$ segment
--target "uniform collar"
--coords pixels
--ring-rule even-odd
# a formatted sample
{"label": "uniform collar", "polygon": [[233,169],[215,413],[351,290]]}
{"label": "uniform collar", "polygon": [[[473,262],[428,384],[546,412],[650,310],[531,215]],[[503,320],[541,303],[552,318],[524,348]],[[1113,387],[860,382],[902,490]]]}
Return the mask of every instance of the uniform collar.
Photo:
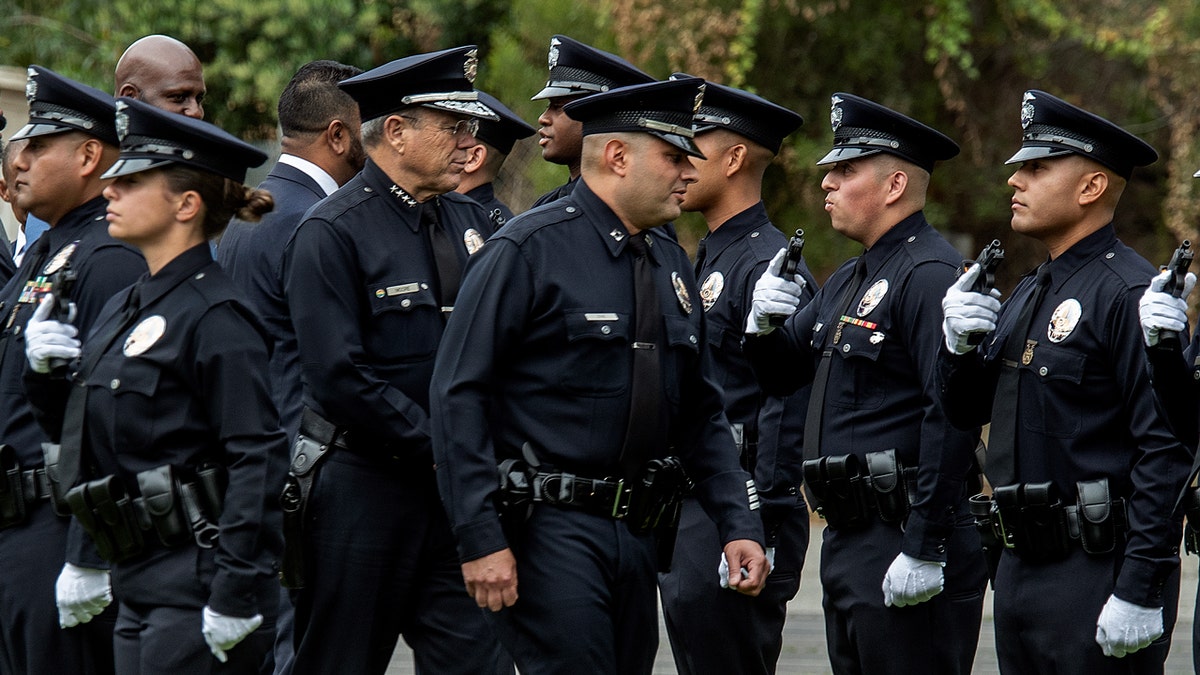
{"label": "uniform collar", "polygon": [[714,231],[710,232],[704,237],[706,249],[706,257],[710,260],[714,259],[723,251],[748,233],[765,225],[772,227],[766,212],[763,202],[759,202],[730,218]]}
{"label": "uniform collar", "polygon": [[494,185],[491,181],[480,185],[465,193],[467,197],[482,205],[485,205],[495,200]]}
{"label": "uniform collar", "polygon": [[1102,252],[1110,252],[1118,241],[1113,225],[1110,223],[1085,237],[1076,243],[1054,260],[1047,263],[1050,269],[1051,289],[1056,291],[1079,269]]}
{"label": "uniform collar", "polygon": [[378,165],[368,158],[362,172],[363,178],[368,187],[378,193],[384,202],[388,204],[401,218],[404,223],[415,233],[419,231],[420,219],[420,203],[403,188],[395,183]]}
{"label": "uniform collar", "polygon": [[279,156],[278,163],[290,166],[300,171],[313,180],[327,197],[338,189],[337,183],[330,174],[318,165],[308,160],[293,154],[284,153]]}
{"label": "uniform collar", "polygon": [[201,273],[202,269],[214,263],[209,245],[205,242],[185,251],[173,259],[153,276],[145,275],[139,280],[140,290],[139,307],[147,307],[184,281]]}
{"label": "uniform collar", "polygon": [[102,196],[97,196],[72,210],[65,215],[52,227],[41,236],[48,237],[48,252],[52,255],[57,251],[70,242],[81,238],[89,226],[102,226],[106,228],[105,219],[107,200]]}
{"label": "uniform collar", "polygon": [[[569,213],[574,213],[573,209],[578,209],[592,225],[607,247],[611,256],[615,258],[621,255],[627,246],[627,242],[630,237],[629,233],[620,219],[610,207],[593,192],[584,180],[580,179],[570,195],[552,203],[558,208],[564,209]],[[638,236],[645,236],[648,246],[650,261],[655,262],[657,255],[654,250],[656,245],[651,230],[641,232]]]}
{"label": "uniform collar", "polygon": [[915,242],[925,231],[931,229],[924,216],[923,211],[917,211],[899,222],[882,235],[871,248],[864,252],[866,274],[868,279],[872,278],[890,257],[903,245]]}

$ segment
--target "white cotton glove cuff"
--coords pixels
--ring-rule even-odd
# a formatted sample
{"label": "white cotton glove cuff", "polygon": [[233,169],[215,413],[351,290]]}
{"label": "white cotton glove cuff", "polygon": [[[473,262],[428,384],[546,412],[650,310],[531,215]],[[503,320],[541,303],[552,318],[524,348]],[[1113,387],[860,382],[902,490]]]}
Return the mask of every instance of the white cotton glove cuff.
{"label": "white cotton glove cuff", "polygon": [[223,663],[227,661],[227,652],[243,640],[263,623],[263,616],[258,614],[248,618],[229,617],[216,612],[206,605],[203,610],[203,621],[202,632],[205,640],[214,656]]}
{"label": "white cotton glove cuff", "polygon": [[59,615],[60,627],[67,628],[89,622],[93,617],[101,613],[113,600],[108,570],[78,567],[68,562],[64,565],[55,585],[55,596]]}
{"label": "white cotton glove cuff", "polygon": [[901,607],[918,604],[932,598],[944,589],[944,563],[919,560],[904,553],[899,553],[887,570],[882,585],[885,606]]}
{"label": "white cotton glove cuff", "polygon": [[799,307],[806,282],[800,275],[793,275],[793,280],[784,279],[780,276],[787,249],[781,249],[774,257],[755,285],[752,296],[752,306],[746,322],[745,333],[751,335],[765,335],[775,329],[769,323],[771,315],[791,316]]}
{"label": "white cotton glove cuff", "polygon": [[1147,647],[1164,633],[1163,612],[1162,607],[1144,607],[1123,600],[1111,594],[1098,617],[1095,641],[1101,646],[1104,655],[1119,658]]}
{"label": "white cotton glove cuff", "polygon": [[1001,304],[998,298],[999,292],[993,289],[991,294],[983,294],[967,290],[976,280],[981,272],[981,267],[974,263],[947,291],[942,301],[943,319],[943,331],[947,348],[954,354],[965,354],[976,348],[968,343],[971,333],[987,333],[995,330]]}
{"label": "white cotton glove cuff", "polygon": [[1187,298],[1196,284],[1196,276],[1190,272],[1186,275],[1182,297],[1178,298],[1162,291],[1172,272],[1164,271],[1153,278],[1149,286],[1139,301],[1139,316],[1144,342],[1148,346],[1154,346],[1159,342],[1161,331],[1165,330],[1181,333],[1186,329],[1187,315]]}
{"label": "white cotton glove cuff", "polygon": [[46,373],[50,371],[50,360],[57,358],[69,360],[77,357],[80,352],[80,343],[77,337],[77,329],[71,324],[47,319],[55,299],[51,295],[43,299],[27,324],[25,332],[25,348],[27,359],[33,372]]}

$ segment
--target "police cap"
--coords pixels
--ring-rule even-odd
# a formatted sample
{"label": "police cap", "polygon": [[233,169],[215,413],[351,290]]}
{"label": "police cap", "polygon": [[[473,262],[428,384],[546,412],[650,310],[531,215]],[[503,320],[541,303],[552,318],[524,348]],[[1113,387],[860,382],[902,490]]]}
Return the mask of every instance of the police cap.
{"label": "police cap", "polygon": [[1111,169],[1122,177],[1128,179],[1134,167],[1147,165],[1156,161],[1159,155],[1150,145],[1111,122],[1039,90],[1025,91],[1021,108],[1021,123],[1024,131],[1021,148],[1005,164],[1011,164],[1035,159],[1077,154],[1087,157]]}
{"label": "police cap", "polygon": [[690,77],[681,79],[627,86],[575,100],[563,107],[567,115],[582,122],[582,135],[618,132],[643,132],[656,136],[692,156],[705,159],[695,143],[693,126],[695,112],[701,105],[705,89],[704,79]]}
{"label": "police cap", "polygon": [[555,35],[551,39],[548,55],[549,75],[545,87],[530,99],[535,100],[571,96],[580,96],[603,92],[619,87],[654,82],[654,78],[618,56],[600,50],[563,35]]}
{"label": "police cap", "polygon": [[233,136],[210,123],[162,110],[138,100],[122,97],[116,101],[115,125],[120,138],[120,154],[116,163],[103,174],[102,178],[112,178],[157,168],[176,163],[211,172],[241,183],[245,181],[247,169],[261,165],[268,158],[265,153]]}
{"label": "police cap", "polygon": [[79,131],[95,137],[104,142],[116,146],[118,142],[114,121],[114,102],[112,96],[104,92],[69,79],[41,66],[33,65],[27,71],[26,95],[29,105],[29,122],[9,139],[14,140],[74,131]]}
{"label": "police cap", "polygon": [[[702,103],[695,116],[694,130],[697,135],[716,128],[724,128],[744,137],[778,154],[783,139],[801,126],[804,120],[800,115],[754,94],[709,81],[707,83]],[[683,73],[675,73],[670,78],[675,79],[692,77]]]}
{"label": "police cap", "polygon": [[488,144],[504,155],[510,153],[514,144],[518,140],[532,136],[537,131],[492,95],[479,91],[479,100],[499,115],[499,121],[482,120],[475,135],[478,140]]}
{"label": "police cap", "polygon": [[477,49],[473,44],[435,52],[403,57],[340,82],[338,86],[358,102],[362,122],[388,115],[413,106],[422,106],[497,121],[497,114],[479,101],[473,85],[478,65]]}
{"label": "police cap", "polygon": [[870,100],[850,94],[838,92],[833,95],[831,101],[831,125],[834,135],[833,149],[816,164],[820,166],[882,153],[892,154],[912,163],[927,171],[932,171],[935,162],[949,159],[959,154],[959,146],[947,136],[928,126]]}

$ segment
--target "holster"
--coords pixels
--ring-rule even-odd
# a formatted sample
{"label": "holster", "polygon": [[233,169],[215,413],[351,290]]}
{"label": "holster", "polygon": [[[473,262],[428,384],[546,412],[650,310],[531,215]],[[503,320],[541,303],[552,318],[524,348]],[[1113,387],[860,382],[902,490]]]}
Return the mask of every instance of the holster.
{"label": "holster", "polygon": [[59,443],[43,442],[42,447],[45,470],[50,489],[49,496],[52,508],[57,516],[67,517],[73,514],[66,500],[66,494],[74,486],[66,484],[62,481],[60,459],[61,447]]}
{"label": "holster", "polygon": [[1077,483],[1078,497],[1077,503],[1079,536],[1083,549],[1090,554],[1106,554],[1114,550],[1125,526],[1124,502],[1111,500],[1107,478]]}
{"label": "holster", "polygon": [[1197,524],[1200,524],[1200,487],[1189,487],[1184,491],[1181,502],[1181,507],[1186,517],[1186,525],[1184,531],[1184,542],[1186,552],[1192,554],[1200,554],[1200,532],[1197,528]]}
{"label": "holster", "polygon": [[306,583],[304,565],[305,522],[307,506],[318,467],[330,448],[329,443],[320,443],[300,433],[294,445],[290,469],[280,500],[283,516],[283,525],[285,544],[280,573],[281,581],[286,588],[301,589]]}
{"label": "holster", "polygon": [[1021,484],[998,487],[994,491],[997,512],[1007,540],[1016,553],[1029,562],[1049,562],[1063,559],[1069,554],[1071,541],[1067,516],[1061,502],[1054,493],[1053,484],[1046,482]]}
{"label": "holster", "polygon": [[137,555],[144,549],[144,542],[132,502],[118,477],[114,475],[88,482],[73,488],[66,494],[66,501],[72,512],[94,543],[100,556],[110,562],[116,563]]}
{"label": "holster", "polygon": [[739,456],[740,462],[743,469],[753,476],[757,465],[757,434],[754,428],[747,429],[743,423],[731,423],[730,427]]}
{"label": "holster", "polygon": [[903,467],[899,464],[894,448],[889,450],[866,453],[865,458],[872,488],[871,494],[875,502],[881,520],[886,523],[903,523],[909,514],[909,490],[904,477]]}
{"label": "holster", "polygon": [[990,496],[983,494],[976,494],[969,498],[969,509],[980,537],[981,546],[988,569],[989,580],[994,583],[1002,551],[1006,546],[1001,529],[995,517],[995,506]]}
{"label": "holster", "polygon": [[22,485],[21,467],[18,461],[15,449],[4,443],[0,448],[0,510],[0,529],[11,527],[24,522],[26,518],[27,512]]}
{"label": "holster", "polygon": [[804,480],[812,498],[813,505],[817,512],[826,519],[828,526],[834,529],[852,529],[864,527],[870,522],[871,512],[868,500],[866,478],[862,475],[857,455],[849,454],[837,456],[827,456],[805,461],[803,465]]}
{"label": "holster", "polygon": [[171,465],[167,465],[141,472],[136,476],[144,510],[149,522],[142,527],[153,529],[163,546],[172,547],[182,545],[191,538],[192,532],[180,501],[178,483]]}

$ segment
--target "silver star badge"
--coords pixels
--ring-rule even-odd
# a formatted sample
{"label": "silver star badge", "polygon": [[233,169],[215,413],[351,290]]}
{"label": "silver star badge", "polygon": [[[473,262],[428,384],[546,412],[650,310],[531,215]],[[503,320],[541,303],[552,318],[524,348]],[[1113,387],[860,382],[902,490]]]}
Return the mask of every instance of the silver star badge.
{"label": "silver star badge", "polygon": [[36,77],[37,77],[37,71],[31,67],[27,71],[27,81],[25,90],[25,94],[28,102],[31,103],[35,101],[38,88]]}
{"label": "silver star badge", "polygon": [[548,54],[548,68],[552,69],[552,68],[556,67],[559,56],[559,46],[561,43],[558,38],[552,38]]}
{"label": "silver star badge", "polygon": [[466,53],[466,60],[464,64],[464,74],[467,80],[473,84],[476,77],[478,65],[477,50],[473,49]]}
{"label": "silver star badge", "polygon": [[844,101],[837,96],[833,96],[831,103],[832,104],[830,118],[831,126],[833,131],[835,132],[841,127],[843,116],[843,112],[839,105]]}
{"label": "silver star badge", "polygon": [[1033,121],[1035,113],[1035,108],[1033,103],[1036,99],[1032,93],[1027,91],[1024,95],[1021,110],[1021,124],[1023,129],[1027,128]]}

